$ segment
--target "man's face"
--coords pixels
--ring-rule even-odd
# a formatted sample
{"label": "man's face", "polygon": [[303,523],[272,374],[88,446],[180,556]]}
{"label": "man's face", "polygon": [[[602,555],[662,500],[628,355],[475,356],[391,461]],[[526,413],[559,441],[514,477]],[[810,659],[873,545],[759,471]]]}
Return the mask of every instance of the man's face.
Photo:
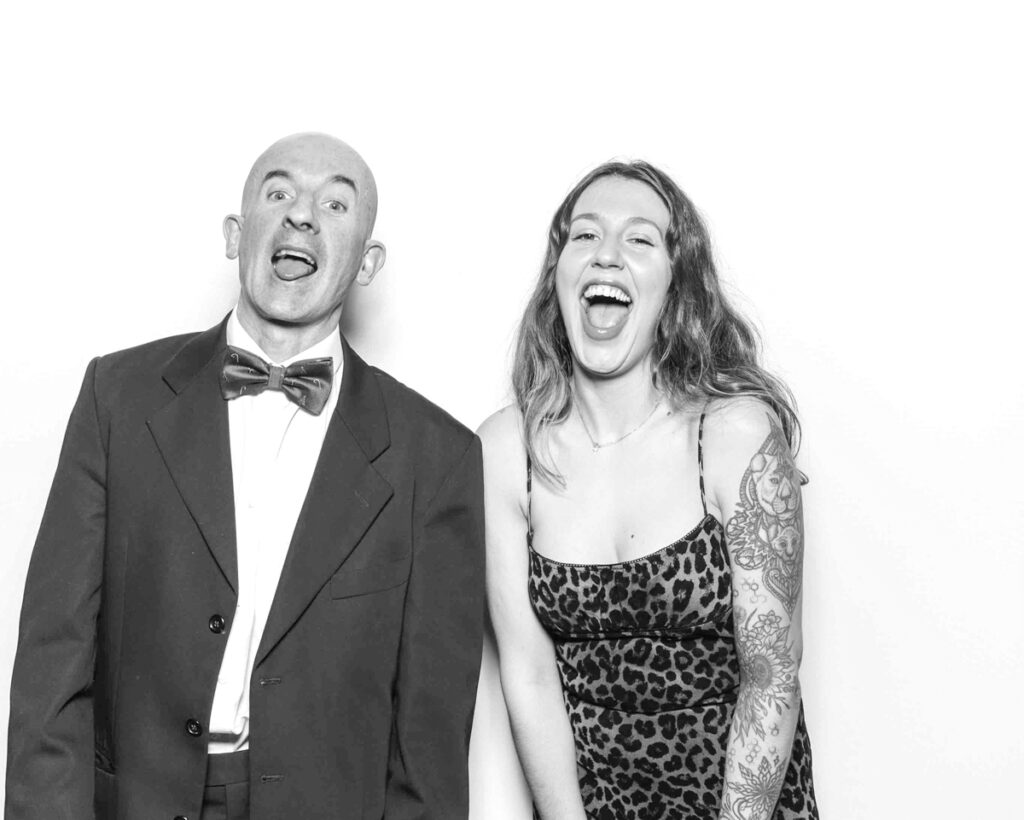
{"label": "man's face", "polygon": [[226,217],[224,224],[227,257],[238,258],[240,281],[239,318],[252,329],[291,328],[330,330],[338,323],[347,291],[354,280],[366,285],[384,262],[384,247],[370,238],[376,211],[376,192],[372,175],[362,159],[350,147],[327,135],[307,134],[284,138],[265,152],[255,163],[244,188],[242,214]]}

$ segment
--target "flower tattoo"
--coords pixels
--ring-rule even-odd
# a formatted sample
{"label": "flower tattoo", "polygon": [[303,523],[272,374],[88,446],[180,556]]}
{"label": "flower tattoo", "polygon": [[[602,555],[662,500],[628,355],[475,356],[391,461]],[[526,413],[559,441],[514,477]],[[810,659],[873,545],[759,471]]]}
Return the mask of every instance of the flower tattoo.
{"label": "flower tattoo", "polygon": [[752,613],[738,630],[736,639],[740,666],[745,685],[740,688],[736,707],[735,718],[739,732],[746,737],[752,731],[760,738],[765,738],[765,719],[773,709],[780,716],[785,708],[789,709],[789,698],[797,687],[795,662],[792,657],[788,626],[782,627],[781,618],[776,612],[759,614]]}

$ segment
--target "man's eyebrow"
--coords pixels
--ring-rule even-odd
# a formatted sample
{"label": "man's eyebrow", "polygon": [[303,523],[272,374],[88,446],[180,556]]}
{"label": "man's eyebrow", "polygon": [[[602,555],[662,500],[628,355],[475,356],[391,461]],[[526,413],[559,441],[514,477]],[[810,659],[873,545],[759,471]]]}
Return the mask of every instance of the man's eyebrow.
{"label": "man's eyebrow", "polygon": [[[261,185],[272,179],[278,178],[282,178],[289,181],[294,181],[292,176],[288,171],[280,169],[275,169],[267,172],[262,181]],[[358,187],[355,181],[348,177],[342,174],[334,174],[329,179],[327,184],[338,183],[347,185],[358,193]]]}
{"label": "man's eyebrow", "polygon": [[267,172],[262,181],[261,185],[265,184],[268,181],[275,178],[283,178],[292,182],[292,176],[285,170],[272,170]]}
{"label": "man's eyebrow", "polygon": [[350,186],[358,194],[358,186],[354,180],[341,174],[334,174],[328,182],[335,183],[341,183]]}

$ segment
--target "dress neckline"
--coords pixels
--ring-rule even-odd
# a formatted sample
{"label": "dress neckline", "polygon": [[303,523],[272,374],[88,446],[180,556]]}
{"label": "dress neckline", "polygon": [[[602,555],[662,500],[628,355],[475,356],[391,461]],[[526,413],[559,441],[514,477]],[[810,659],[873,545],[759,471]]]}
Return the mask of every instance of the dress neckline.
{"label": "dress neckline", "polygon": [[655,551],[638,557],[617,562],[601,563],[581,563],[565,562],[550,558],[540,553],[533,547],[532,538],[528,539],[528,549],[530,553],[546,563],[570,567],[582,567],[599,569],[621,567],[657,558],[671,551],[684,542],[692,542],[710,519],[714,521],[718,528],[722,529],[722,524],[714,514],[707,512],[693,528],[680,538],[666,546]]}

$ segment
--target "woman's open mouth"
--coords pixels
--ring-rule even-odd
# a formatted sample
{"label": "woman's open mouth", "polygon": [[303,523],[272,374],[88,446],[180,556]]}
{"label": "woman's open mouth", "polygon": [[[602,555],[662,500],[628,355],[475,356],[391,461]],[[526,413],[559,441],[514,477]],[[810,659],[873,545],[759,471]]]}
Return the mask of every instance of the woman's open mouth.
{"label": "woman's open mouth", "polygon": [[583,327],[587,335],[593,339],[604,340],[615,337],[623,328],[633,305],[633,300],[623,288],[609,283],[592,283],[585,287],[580,299],[584,316]]}

